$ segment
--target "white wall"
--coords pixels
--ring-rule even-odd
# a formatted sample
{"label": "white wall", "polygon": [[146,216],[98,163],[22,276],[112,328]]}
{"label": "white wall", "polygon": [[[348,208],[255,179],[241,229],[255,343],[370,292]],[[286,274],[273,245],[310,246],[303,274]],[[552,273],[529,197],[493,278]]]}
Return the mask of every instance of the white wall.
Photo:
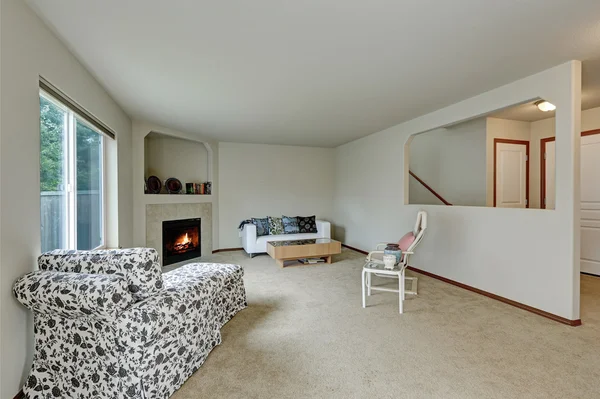
{"label": "white wall", "polygon": [[600,107],[595,108],[582,111],[582,115],[581,130],[583,131],[587,131],[591,130],[600,129]]}
{"label": "white wall", "polygon": [[[429,227],[424,239],[411,263],[416,267],[540,309],[570,319],[579,319],[579,172],[581,63],[574,61],[558,66],[339,147],[336,151],[336,165],[334,203],[334,220],[339,230],[343,232],[345,244],[367,250],[374,247],[377,242],[397,239],[412,227],[416,213],[421,207],[429,213]],[[537,97],[544,98],[557,105],[557,185],[563,188],[557,192],[557,210],[553,212],[543,210],[448,206],[407,205],[408,168],[406,143],[410,135],[477,116]],[[389,185],[389,175],[399,176],[398,183]]]}
{"label": "white wall", "polygon": [[[477,118],[472,120],[446,128],[439,128],[414,136],[410,144],[410,170],[414,173],[447,201],[455,205],[476,206],[486,206],[486,118]],[[410,190],[409,204],[437,204],[441,203],[430,192],[420,189]],[[415,185],[411,176],[411,184],[409,188]]]}
{"label": "white wall", "polygon": [[494,177],[493,173],[494,165],[494,139],[499,138],[517,140],[530,141],[530,122],[526,122],[488,117],[487,122],[486,163],[486,205],[490,207],[494,207]]}
{"label": "white wall", "polygon": [[[237,228],[240,221],[248,218],[285,215],[292,216],[304,216],[315,215],[319,218],[329,220],[332,214],[334,175],[334,149],[306,147],[229,143],[219,143],[219,174],[220,178],[219,191],[220,248],[232,248],[241,246]],[[353,179],[348,182],[354,191],[361,192],[363,183],[360,179]]]}
{"label": "white wall", "polygon": [[437,205],[446,205],[423,185],[413,177],[411,175],[409,178],[409,203],[412,204]]}
{"label": "white wall", "polygon": [[158,176],[163,181],[168,178],[175,177],[181,181],[185,191],[185,183],[200,183],[208,181],[208,153],[204,144],[200,142],[161,135],[153,133],[146,137],[145,142],[145,178],[154,175]]}
{"label": "white wall", "polygon": [[118,139],[117,153],[111,156],[112,163],[118,162],[118,168],[112,165],[119,178],[118,187],[112,190],[111,198],[118,199],[118,209],[110,212],[118,217],[118,242],[125,246],[131,245],[131,185],[130,145],[131,123],[127,116],[69,51],[21,0],[2,0],[0,8],[1,63],[0,168],[2,187],[0,242],[0,292],[1,320],[0,341],[1,357],[0,398],[11,398],[18,392],[25,376],[29,371],[33,340],[30,313],[12,297],[12,285],[16,278],[34,269],[40,248],[39,127],[39,109],[38,86],[39,74],[43,76],[116,131]]}

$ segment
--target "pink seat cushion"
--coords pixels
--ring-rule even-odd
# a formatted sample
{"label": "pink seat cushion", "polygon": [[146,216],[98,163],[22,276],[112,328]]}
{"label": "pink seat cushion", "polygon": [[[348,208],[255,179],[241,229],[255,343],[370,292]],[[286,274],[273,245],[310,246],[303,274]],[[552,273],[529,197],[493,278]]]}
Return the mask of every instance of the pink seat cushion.
{"label": "pink seat cushion", "polygon": [[415,237],[412,231],[407,233],[400,239],[398,243],[399,247],[402,251],[407,251],[408,249],[414,241]]}

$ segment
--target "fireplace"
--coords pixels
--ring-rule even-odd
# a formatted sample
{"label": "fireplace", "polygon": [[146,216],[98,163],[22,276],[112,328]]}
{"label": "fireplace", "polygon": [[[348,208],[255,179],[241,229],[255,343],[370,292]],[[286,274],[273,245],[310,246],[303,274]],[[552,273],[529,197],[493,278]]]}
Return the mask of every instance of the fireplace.
{"label": "fireplace", "polygon": [[201,218],[195,218],[193,219],[175,220],[162,222],[163,258],[163,266],[194,258],[201,256]]}

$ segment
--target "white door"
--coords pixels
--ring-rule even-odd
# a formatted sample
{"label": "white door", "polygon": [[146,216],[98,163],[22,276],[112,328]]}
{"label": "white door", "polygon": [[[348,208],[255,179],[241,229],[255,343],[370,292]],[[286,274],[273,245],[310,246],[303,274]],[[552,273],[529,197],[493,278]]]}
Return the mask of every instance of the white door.
{"label": "white door", "polygon": [[495,184],[496,190],[495,207],[523,208],[527,208],[527,182],[528,148],[526,144],[522,144],[498,142],[495,146],[496,148],[496,179]]}
{"label": "white door", "polygon": [[[581,136],[581,237],[580,241],[581,247],[581,272],[600,275],[600,134]],[[546,203],[548,209],[555,209],[555,142],[546,142],[546,162],[545,166],[546,172]]]}
{"label": "white door", "polygon": [[544,176],[546,184],[545,189],[545,198],[542,199],[546,209],[555,209],[555,164],[555,141],[550,141],[545,143],[545,176]]}
{"label": "white door", "polygon": [[581,271],[597,275],[600,275],[600,134],[581,136],[581,246]]}

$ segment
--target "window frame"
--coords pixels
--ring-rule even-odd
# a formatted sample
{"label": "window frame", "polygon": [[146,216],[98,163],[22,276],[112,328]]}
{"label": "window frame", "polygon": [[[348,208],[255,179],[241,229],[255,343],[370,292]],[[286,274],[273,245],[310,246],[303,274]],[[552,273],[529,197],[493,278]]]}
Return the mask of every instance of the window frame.
{"label": "window frame", "polygon": [[[102,176],[100,180],[101,202],[101,245],[88,250],[97,250],[107,248],[107,239],[106,235],[107,229],[106,217],[107,203],[106,177],[107,147],[107,135],[80,115],[76,110],[72,109],[47,91],[40,87],[39,90],[39,97],[42,97],[66,113],[66,132],[64,140],[64,145],[68,154],[64,173],[67,187],[65,191],[67,195],[67,228],[65,231],[66,235],[64,242],[68,242],[68,248],[55,248],[59,249],[77,250],[77,174],[76,169],[77,145],[76,130],[77,122],[83,124],[88,128],[101,136],[101,169]],[[41,114],[40,116],[40,127],[41,125]]]}

